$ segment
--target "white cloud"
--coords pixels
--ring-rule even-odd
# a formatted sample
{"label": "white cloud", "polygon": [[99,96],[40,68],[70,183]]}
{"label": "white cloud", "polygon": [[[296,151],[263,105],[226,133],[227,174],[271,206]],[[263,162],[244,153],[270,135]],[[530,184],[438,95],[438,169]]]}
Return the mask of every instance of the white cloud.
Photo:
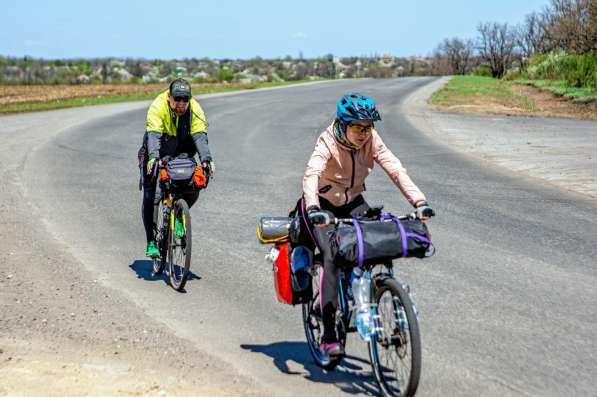
{"label": "white cloud", "polygon": [[292,40],[293,39],[300,40],[302,39],[306,39],[307,38],[307,34],[303,32],[296,32],[291,35]]}

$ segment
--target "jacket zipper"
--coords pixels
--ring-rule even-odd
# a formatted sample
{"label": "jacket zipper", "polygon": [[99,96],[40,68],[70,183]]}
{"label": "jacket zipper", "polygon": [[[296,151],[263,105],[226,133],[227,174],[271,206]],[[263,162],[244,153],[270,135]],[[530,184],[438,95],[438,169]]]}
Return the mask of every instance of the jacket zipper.
{"label": "jacket zipper", "polygon": [[354,152],[351,151],[350,154],[351,154],[352,166],[351,182],[350,187],[345,189],[345,204],[348,204],[348,190],[353,188],[354,184],[355,171],[355,167]]}

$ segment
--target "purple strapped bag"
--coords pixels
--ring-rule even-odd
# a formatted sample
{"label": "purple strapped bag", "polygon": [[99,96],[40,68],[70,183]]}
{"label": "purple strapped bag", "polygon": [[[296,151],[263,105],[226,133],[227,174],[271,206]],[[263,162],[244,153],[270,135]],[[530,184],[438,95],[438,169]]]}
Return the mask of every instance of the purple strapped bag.
{"label": "purple strapped bag", "polygon": [[432,245],[427,227],[423,221],[408,219],[403,221],[389,213],[382,215],[380,220],[359,220],[353,219],[352,223],[343,223],[336,228],[333,248],[337,260],[353,265],[357,264],[362,267],[366,264],[373,264],[402,257],[416,257],[421,258],[429,256],[428,251]]}

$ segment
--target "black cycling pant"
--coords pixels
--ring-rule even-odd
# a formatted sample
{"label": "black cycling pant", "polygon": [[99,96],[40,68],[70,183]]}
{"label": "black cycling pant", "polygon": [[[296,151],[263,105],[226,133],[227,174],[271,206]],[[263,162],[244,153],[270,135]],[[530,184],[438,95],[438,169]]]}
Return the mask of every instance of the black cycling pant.
{"label": "black cycling pant", "polygon": [[[157,176],[147,175],[143,175],[143,186],[142,215],[143,224],[145,229],[147,243],[155,239],[154,229],[155,231],[154,218],[154,206],[159,205],[160,196],[157,184]],[[190,209],[195,202],[196,202],[199,196],[199,189],[194,189],[182,194],[182,197],[187,203]],[[142,170],[146,171],[146,162]],[[155,164],[156,168],[159,165]]]}
{"label": "black cycling pant", "polygon": [[[301,219],[301,234],[306,234],[300,240],[312,250],[316,247],[312,239],[307,233],[311,230],[321,253],[323,258],[323,269],[320,273],[320,280],[314,280],[314,282],[319,282],[320,302],[322,312],[324,328],[324,334],[329,335],[335,333],[335,315],[338,305],[338,290],[340,275],[342,268],[336,265],[331,250],[328,233],[334,226],[320,227],[314,227],[306,224]],[[358,195],[352,202],[339,207],[334,206],[327,200],[320,196],[319,198],[321,210],[329,211],[337,218],[349,218],[361,215],[370,208],[364,199],[362,195]],[[296,209],[300,211],[301,200]],[[309,230],[305,229],[309,226]]]}

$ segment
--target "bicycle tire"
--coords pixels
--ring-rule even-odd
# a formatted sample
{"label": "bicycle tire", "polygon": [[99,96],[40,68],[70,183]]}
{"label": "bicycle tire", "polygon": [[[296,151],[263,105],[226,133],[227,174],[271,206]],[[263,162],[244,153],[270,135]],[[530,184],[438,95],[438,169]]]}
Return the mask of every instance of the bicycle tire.
{"label": "bicycle tire", "polygon": [[[190,214],[188,205],[184,199],[177,199],[172,209],[173,213],[170,224],[169,231],[168,258],[170,284],[175,290],[179,291],[183,290],[188,278],[190,266],[192,247],[192,231]],[[176,218],[180,218],[184,226],[184,236],[180,237],[176,236],[174,224]]]}
{"label": "bicycle tire", "polygon": [[[409,295],[395,279],[389,277],[376,281],[374,294],[377,305],[377,312],[380,316],[380,324],[384,330],[375,334],[369,343],[369,355],[373,371],[381,392],[385,396],[401,396],[410,397],[415,395],[419,383],[422,363],[421,343],[416,313]],[[383,361],[382,354],[395,356],[394,360],[389,360],[396,364],[403,363],[409,370],[405,380],[401,378],[396,367],[390,368]],[[406,325],[403,320],[401,326],[398,318],[398,312],[401,308],[406,318]],[[391,298],[390,310],[386,308],[386,301],[382,301],[387,295],[389,291]],[[402,327],[407,327],[408,335],[403,331]]]}
{"label": "bicycle tire", "polygon": [[152,269],[153,275],[161,275],[166,265],[168,248],[168,221],[164,222],[166,217],[164,213],[164,203],[160,200],[159,204],[154,206],[154,216],[156,228],[156,241],[160,253],[160,257],[152,259]]}
{"label": "bicycle tire", "polygon": [[[333,370],[341,361],[343,357],[330,357],[322,354],[320,350],[320,343],[323,332],[323,323],[321,315],[317,309],[317,305],[319,305],[319,286],[314,286],[312,299],[307,302],[302,304],[302,313],[304,329],[310,352],[317,366],[327,370]],[[312,279],[315,285],[319,279],[320,266],[314,266],[312,273]],[[345,343],[345,337],[341,342]]]}

